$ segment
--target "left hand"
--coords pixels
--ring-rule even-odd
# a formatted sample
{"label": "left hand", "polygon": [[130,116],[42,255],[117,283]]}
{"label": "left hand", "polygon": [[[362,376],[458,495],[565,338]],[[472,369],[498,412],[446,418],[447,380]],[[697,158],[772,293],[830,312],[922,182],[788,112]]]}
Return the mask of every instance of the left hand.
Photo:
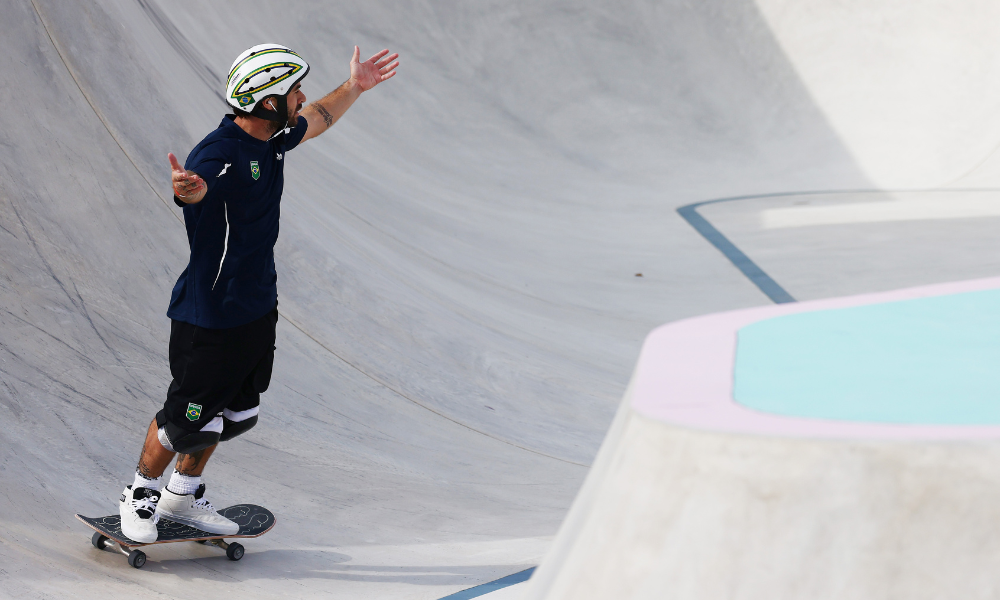
{"label": "left hand", "polygon": [[399,63],[396,59],[399,57],[398,52],[386,57],[389,51],[385,49],[377,53],[365,62],[360,62],[360,52],[359,47],[355,46],[354,53],[350,64],[351,80],[363,93],[395,75],[395,70]]}
{"label": "left hand", "polygon": [[186,171],[179,163],[176,157],[173,153],[168,153],[168,158],[171,168],[171,172],[173,189],[173,193],[185,203],[194,203],[200,201],[207,191],[207,187],[204,181],[198,174],[191,171]]}

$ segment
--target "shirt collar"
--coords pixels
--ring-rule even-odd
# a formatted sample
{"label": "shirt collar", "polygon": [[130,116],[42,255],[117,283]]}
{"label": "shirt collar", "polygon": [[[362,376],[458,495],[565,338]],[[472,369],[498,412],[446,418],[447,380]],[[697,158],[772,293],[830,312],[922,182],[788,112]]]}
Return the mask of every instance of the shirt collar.
{"label": "shirt collar", "polygon": [[258,139],[252,136],[235,123],[235,115],[229,114],[222,119],[219,128],[225,129],[226,133],[244,142],[260,145],[267,145],[268,141]]}

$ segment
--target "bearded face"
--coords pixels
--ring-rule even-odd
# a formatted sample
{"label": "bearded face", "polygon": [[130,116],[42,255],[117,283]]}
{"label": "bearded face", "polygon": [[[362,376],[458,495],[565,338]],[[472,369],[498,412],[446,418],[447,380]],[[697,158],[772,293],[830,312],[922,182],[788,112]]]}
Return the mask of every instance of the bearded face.
{"label": "bearded face", "polygon": [[[290,97],[286,97],[287,107],[287,122],[283,123],[279,121],[268,120],[267,127],[269,135],[273,135],[283,128],[293,126],[297,123],[297,116],[302,107],[302,103],[293,104]],[[279,106],[278,100],[270,99],[264,102],[264,107],[270,110],[272,106],[271,102],[274,102],[273,106]]]}
{"label": "bearded face", "polygon": [[285,102],[287,113],[284,117],[288,120],[285,122],[271,120],[261,115],[260,111],[264,110],[269,111],[273,114],[280,104],[276,97],[271,97],[261,101],[255,109],[255,116],[266,120],[266,130],[268,135],[272,136],[284,127],[292,127],[296,126],[298,117],[306,101],[306,96],[301,90],[301,83],[297,83],[293,88],[285,97]]}
{"label": "bearded face", "polygon": [[304,105],[301,101],[293,105],[290,101],[288,108],[288,122],[289,126],[294,126],[297,122],[297,118],[300,112]]}
{"label": "bearded face", "polygon": [[[269,129],[272,135],[284,127],[294,127],[297,123],[297,119],[301,110],[304,106],[305,96],[300,90],[300,85],[296,85],[294,89],[286,95],[287,115],[287,124],[283,125],[280,121],[269,121]],[[275,100],[275,105],[279,104]]]}

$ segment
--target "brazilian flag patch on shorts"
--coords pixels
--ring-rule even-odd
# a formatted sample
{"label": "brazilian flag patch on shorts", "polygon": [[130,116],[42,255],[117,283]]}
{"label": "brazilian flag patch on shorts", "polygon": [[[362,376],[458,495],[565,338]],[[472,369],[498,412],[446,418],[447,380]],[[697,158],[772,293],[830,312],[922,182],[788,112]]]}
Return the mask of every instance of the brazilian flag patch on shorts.
{"label": "brazilian flag patch on shorts", "polygon": [[195,404],[193,403],[189,403],[186,413],[186,417],[191,421],[196,421],[200,418],[202,410],[202,405]]}

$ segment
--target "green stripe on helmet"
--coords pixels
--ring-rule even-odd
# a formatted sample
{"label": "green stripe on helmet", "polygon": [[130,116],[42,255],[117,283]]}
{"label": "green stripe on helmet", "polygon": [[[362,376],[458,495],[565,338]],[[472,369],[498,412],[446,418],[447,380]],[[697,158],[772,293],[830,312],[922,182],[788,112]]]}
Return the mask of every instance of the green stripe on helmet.
{"label": "green stripe on helmet", "polygon": [[248,97],[281,82],[302,70],[304,66],[294,63],[290,63],[280,62],[262,66],[247,75],[243,78],[248,80],[257,74],[270,68],[279,67],[289,65],[291,70],[261,86],[248,91],[239,92],[241,86],[237,86],[232,92],[231,97],[239,100],[243,104],[241,97]]}
{"label": "green stripe on helmet", "polygon": [[258,51],[245,58],[232,68],[227,78],[227,85],[231,83],[234,73],[243,65],[248,61],[263,54],[279,52],[288,53],[301,59],[301,56],[294,52],[286,48],[269,48],[269,49]]}

